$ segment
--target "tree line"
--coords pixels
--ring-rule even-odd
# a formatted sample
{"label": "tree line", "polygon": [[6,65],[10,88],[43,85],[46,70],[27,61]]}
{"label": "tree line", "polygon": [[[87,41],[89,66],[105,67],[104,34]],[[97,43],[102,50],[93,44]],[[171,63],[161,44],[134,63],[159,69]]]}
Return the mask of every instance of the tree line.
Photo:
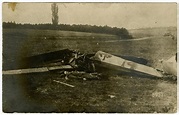
{"label": "tree line", "polygon": [[133,37],[131,36],[126,28],[121,28],[105,26],[88,25],[80,25],[82,24],[78,25],[74,24],[72,25],[66,24],[62,24],[54,25],[49,23],[45,24],[24,24],[12,22],[3,22],[3,28],[8,28],[25,29],[30,29],[47,30],[55,30],[72,31],[82,32],[99,33],[110,34],[119,36],[122,39],[132,39]]}

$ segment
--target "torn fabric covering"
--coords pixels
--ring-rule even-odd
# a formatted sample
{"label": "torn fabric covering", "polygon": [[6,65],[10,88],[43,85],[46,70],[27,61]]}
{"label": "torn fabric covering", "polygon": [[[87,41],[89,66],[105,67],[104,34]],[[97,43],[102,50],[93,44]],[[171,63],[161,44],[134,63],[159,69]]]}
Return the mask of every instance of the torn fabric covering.
{"label": "torn fabric covering", "polygon": [[163,62],[163,69],[164,73],[171,74],[177,76],[177,65],[176,56],[172,56],[171,58],[166,61]]}

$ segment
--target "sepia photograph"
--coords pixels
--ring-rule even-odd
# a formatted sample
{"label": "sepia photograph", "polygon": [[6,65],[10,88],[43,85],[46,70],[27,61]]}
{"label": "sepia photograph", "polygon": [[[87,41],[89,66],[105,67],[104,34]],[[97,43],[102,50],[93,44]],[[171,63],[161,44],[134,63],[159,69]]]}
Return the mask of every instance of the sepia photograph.
{"label": "sepia photograph", "polygon": [[3,2],[2,5],[2,109],[4,113],[96,113],[177,113],[177,2]]}

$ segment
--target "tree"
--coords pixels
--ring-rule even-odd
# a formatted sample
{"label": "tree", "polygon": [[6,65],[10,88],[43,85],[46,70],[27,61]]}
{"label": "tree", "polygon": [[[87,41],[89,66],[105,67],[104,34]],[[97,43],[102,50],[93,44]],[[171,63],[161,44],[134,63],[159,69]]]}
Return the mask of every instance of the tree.
{"label": "tree", "polygon": [[54,25],[58,25],[59,20],[58,19],[58,5],[55,3],[54,2],[51,6],[52,14],[52,24]]}

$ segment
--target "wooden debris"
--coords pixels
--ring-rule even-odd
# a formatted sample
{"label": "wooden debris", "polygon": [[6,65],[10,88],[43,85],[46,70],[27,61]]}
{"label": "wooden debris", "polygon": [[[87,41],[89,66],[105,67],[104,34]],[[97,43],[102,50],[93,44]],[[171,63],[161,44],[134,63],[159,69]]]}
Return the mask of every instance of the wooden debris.
{"label": "wooden debris", "polygon": [[63,66],[58,66],[48,67],[34,68],[25,69],[11,70],[3,71],[1,72],[5,75],[18,74],[36,73],[46,72],[50,71],[55,70],[65,70],[74,69],[69,65],[61,65]]}
{"label": "wooden debris", "polygon": [[54,80],[53,80],[54,82],[58,83],[71,87],[76,87],[74,86],[60,81]]}

